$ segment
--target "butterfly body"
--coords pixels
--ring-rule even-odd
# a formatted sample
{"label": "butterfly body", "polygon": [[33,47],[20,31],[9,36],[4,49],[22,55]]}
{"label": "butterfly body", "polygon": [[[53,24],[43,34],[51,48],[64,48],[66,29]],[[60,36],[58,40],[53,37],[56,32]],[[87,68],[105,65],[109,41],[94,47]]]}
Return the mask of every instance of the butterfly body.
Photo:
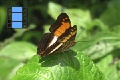
{"label": "butterfly body", "polygon": [[67,50],[76,43],[74,42],[77,31],[77,27],[75,24],[72,28],[71,25],[71,23],[69,18],[67,14],[65,13],[61,13],[58,17],[54,24],[52,25],[51,26],[49,29],[51,33],[45,33],[42,38],[39,44],[38,43],[37,54],[38,54],[42,56],[45,56],[53,53],[62,52]]}

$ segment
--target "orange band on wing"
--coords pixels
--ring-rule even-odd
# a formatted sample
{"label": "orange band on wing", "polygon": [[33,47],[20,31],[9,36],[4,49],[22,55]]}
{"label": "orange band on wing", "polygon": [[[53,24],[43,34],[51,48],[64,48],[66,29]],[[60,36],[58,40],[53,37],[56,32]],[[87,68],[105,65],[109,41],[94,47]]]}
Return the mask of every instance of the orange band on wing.
{"label": "orange band on wing", "polygon": [[66,22],[62,22],[62,25],[55,31],[54,35],[59,37],[60,36],[66,31],[66,28],[67,30],[70,26],[70,23],[68,22],[64,23]]}

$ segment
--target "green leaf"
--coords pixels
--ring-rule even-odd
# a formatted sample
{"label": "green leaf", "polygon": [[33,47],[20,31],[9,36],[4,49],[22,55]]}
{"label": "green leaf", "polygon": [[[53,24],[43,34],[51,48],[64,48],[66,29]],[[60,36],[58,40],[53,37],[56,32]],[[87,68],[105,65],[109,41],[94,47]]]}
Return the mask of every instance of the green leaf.
{"label": "green leaf", "polygon": [[109,55],[105,57],[97,63],[97,65],[101,71],[105,74],[105,78],[108,80],[119,80],[117,72],[116,65],[114,65],[112,64],[113,60],[112,55]]}
{"label": "green leaf", "polygon": [[11,59],[7,57],[0,57],[0,80],[8,80],[9,77],[8,74],[9,76],[12,70],[12,69],[20,62],[13,59]]}
{"label": "green leaf", "polygon": [[[0,80],[8,80],[15,75],[15,73],[19,67],[23,66],[23,60],[24,61],[31,58],[32,56],[36,54],[36,48],[33,44],[26,42],[13,42],[7,45],[3,48],[2,49],[0,52],[0,65],[1,63],[0,69],[1,73],[0,71]],[[22,65],[20,65],[21,63]]]}
{"label": "green leaf", "polygon": [[36,46],[33,45],[33,44],[26,42],[13,42],[9,44],[4,47],[0,52],[0,56],[9,57],[13,59],[22,60],[29,59],[34,55],[36,54]]}
{"label": "green leaf", "polygon": [[93,62],[93,61],[90,60],[87,56],[82,53],[75,51],[70,50],[63,53],[59,53],[47,56],[42,58],[37,55],[32,58],[29,62],[18,70],[16,74],[12,79],[13,80],[31,80],[29,79],[34,80],[104,80],[104,76],[99,70]]}
{"label": "green leaf", "polygon": [[98,34],[97,34],[93,37],[91,38],[93,39],[88,39],[88,42],[80,42],[76,43],[76,45],[72,47],[73,49],[87,53],[87,55],[89,55],[91,59],[97,59],[106,55],[117,47],[120,48],[120,35],[115,33],[109,32],[105,31],[107,32],[102,32]]}
{"label": "green leaf", "polygon": [[[6,20],[6,15],[7,17],[6,10],[6,9],[2,7],[0,7],[0,34],[1,32],[1,31],[5,24]],[[7,26],[6,27],[7,29]]]}

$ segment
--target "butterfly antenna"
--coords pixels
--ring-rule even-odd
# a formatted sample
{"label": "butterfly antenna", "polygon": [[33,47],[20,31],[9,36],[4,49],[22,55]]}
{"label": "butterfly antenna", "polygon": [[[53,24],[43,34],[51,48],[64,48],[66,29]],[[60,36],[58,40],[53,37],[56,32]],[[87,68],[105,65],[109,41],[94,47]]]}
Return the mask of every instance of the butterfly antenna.
{"label": "butterfly antenna", "polygon": [[78,37],[82,34],[85,29],[84,27],[81,27],[82,30],[77,37],[76,41],[79,42],[87,42],[85,41],[77,41]]}

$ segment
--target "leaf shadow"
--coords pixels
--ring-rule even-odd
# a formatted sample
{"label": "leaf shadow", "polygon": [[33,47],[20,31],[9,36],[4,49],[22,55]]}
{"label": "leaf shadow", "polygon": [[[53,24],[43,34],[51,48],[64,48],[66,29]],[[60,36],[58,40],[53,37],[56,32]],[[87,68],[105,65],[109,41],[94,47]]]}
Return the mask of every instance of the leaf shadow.
{"label": "leaf shadow", "polygon": [[41,66],[44,67],[50,67],[54,66],[59,65],[62,67],[67,67],[68,66],[76,70],[79,70],[80,68],[80,64],[79,60],[74,56],[76,56],[76,52],[72,51],[73,50],[69,50],[61,53],[54,54],[44,57],[43,56],[40,60],[39,58],[39,63],[41,63]]}

